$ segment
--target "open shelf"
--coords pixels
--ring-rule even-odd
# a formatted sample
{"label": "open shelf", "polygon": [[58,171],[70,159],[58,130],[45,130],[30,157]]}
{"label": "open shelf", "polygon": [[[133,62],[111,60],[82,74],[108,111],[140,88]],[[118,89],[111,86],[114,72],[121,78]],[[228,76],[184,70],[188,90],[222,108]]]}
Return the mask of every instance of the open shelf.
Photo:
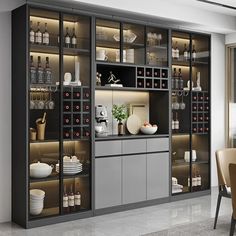
{"label": "open shelf", "polygon": [[59,207],[54,207],[50,208],[44,208],[41,214],[36,216],[30,215],[30,220],[34,220],[47,217],[51,217],[54,216],[59,215]]}
{"label": "open shelf", "polygon": [[31,183],[42,182],[46,182],[56,180],[60,179],[59,178],[59,174],[55,172],[54,171],[51,175],[45,178],[32,178],[31,176],[30,181]]}
{"label": "open shelf", "polygon": [[[178,166],[187,166],[188,167],[190,163],[191,162],[186,162],[183,160],[176,160],[172,162],[172,165],[173,167]],[[196,160],[198,161],[192,162],[193,166],[195,163],[196,165],[201,164],[209,164],[209,162],[208,161],[204,161],[198,160],[200,161]]]}

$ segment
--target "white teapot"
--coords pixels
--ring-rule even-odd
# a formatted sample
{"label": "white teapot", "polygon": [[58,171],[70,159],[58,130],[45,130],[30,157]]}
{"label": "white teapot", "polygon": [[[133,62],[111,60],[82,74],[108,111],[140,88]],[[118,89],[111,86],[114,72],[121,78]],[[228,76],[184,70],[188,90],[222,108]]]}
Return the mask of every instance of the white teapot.
{"label": "white teapot", "polygon": [[54,167],[52,164],[51,166],[45,163],[42,163],[38,162],[36,163],[30,164],[30,177],[37,178],[45,178],[49,176],[51,174]]}

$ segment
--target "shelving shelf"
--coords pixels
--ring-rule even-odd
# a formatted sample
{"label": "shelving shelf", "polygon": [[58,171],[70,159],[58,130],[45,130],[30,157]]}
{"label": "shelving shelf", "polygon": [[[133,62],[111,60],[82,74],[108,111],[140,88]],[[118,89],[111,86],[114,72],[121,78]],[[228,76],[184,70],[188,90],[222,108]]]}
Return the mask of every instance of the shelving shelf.
{"label": "shelving shelf", "polygon": [[54,207],[50,208],[44,208],[41,214],[40,215],[34,216],[30,215],[30,219],[33,220],[37,220],[41,218],[52,217],[58,215],[59,215],[59,207]]}
{"label": "shelving shelf", "polygon": [[169,89],[164,89],[163,87],[163,89],[147,88],[143,88],[127,87],[112,87],[100,86],[96,86],[95,89],[98,90],[106,90],[110,91],[108,90],[115,91],[169,91]]}
{"label": "shelving shelf", "polygon": [[[176,160],[172,162],[172,166],[175,167],[180,166],[184,166],[189,167],[190,162],[189,164],[189,162],[185,162],[184,160]],[[200,161],[196,160],[198,161],[192,162],[193,165],[205,164],[209,164],[209,161],[202,161],[198,160]]]}

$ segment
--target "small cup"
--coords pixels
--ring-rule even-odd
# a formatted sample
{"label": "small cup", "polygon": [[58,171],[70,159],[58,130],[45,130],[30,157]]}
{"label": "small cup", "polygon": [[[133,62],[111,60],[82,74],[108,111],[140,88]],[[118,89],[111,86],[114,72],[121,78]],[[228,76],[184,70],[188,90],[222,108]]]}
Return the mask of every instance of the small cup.
{"label": "small cup", "polygon": [[36,136],[37,134],[36,129],[32,128],[30,128],[30,140],[35,141],[36,140]]}
{"label": "small cup", "polygon": [[69,83],[70,81],[71,83],[72,77],[72,76],[70,72],[66,72],[64,75],[64,81]]}
{"label": "small cup", "polygon": [[42,118],[40,118],[36,120],[37,132],[37,139],[40,140],[44,140],[45,138],[45,134],[46,120],[43,124],[42,122],[41,124]]}

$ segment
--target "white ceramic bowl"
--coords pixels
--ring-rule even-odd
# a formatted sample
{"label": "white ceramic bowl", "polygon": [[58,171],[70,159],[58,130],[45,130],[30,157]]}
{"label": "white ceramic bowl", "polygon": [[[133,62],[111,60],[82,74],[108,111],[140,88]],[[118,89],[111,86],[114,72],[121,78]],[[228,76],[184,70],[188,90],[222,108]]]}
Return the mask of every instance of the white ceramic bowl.
{"label": "white ceramic bowl", "polygon": [[44,208],[37,208],[33,209],[35,208],[31,209],[30,207],[30,214],[33,215],[37,215],[41,214],[41,213],[43,209]]}
{"label": "white ceramic bowl", "polygon": [[45,204],[36,205],[32,204],[34,205],[30,205],[30,209],[32,210],[37,209],[42,209],[44,205]]}
{"label": "white ceramic bowl", "polygon": [[31,189],[30,192],[30,198],[33,199],[37,200],[38,199],[43,199],[45,196],[45,192],[43,190],[37,189]]}
{"label": "white ceramic bowl", "polygon": [[153,127],[146,127],[142,126],[140,129],[140,131],[144,134],[151,134],[149,135],[156,133],[156,132],[158,128],[157,126]]}
{"label": "white ceramic bowl", "polygon": [[34,163],[30,165],[30,177],[37,178],[45,178],[49,176],[52,172],[53,168],[53,166],[49,166],[48,164],[44,163],[43,163],[37,162],[39,163]]}

